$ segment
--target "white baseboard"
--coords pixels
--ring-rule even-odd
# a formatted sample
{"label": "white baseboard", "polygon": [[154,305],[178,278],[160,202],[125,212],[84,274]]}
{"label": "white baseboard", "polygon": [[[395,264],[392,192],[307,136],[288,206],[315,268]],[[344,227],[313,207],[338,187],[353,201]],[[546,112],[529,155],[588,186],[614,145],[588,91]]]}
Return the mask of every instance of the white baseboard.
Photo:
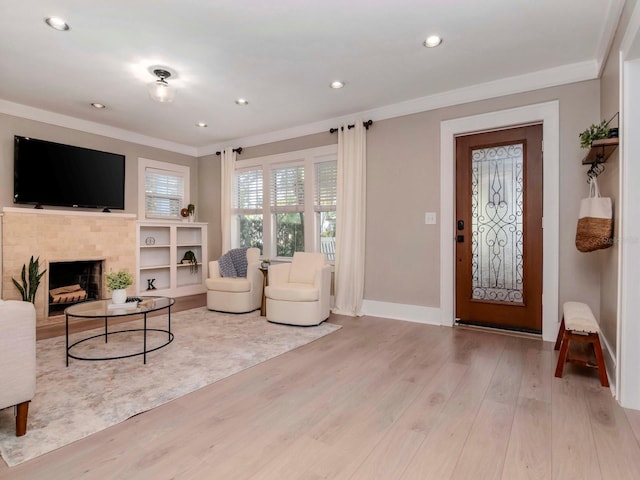
{"label": "white baseboard", "polygon": [[613,349],[612,349],[610,344],[605,335],[601,331],[599,334],[601,342],[605,348],[604,347],[605,352],[604,352],[606,356],[608,356],[611,363],[614,367],[615,368],[617,368],[617,363],[616,358],[613,354],[612,356]]}
{"label": "white baseboard", "polygon": [[612,354],[613,350],[609,342],[601,330],[599,335],[603,349],[603,353],[605,357],[605,366],[607,369],[607,373],[611,391],[615,399],[616,396],[616,381],[617,363],[616,356]]}
{"label": "white baseboard", "polygon": [[428,307],[412,305],[383,302],[370,300],[363,300],[362,313],[366,315],[385,318],[439,326],[441,325],[441,312],[439,308]]}

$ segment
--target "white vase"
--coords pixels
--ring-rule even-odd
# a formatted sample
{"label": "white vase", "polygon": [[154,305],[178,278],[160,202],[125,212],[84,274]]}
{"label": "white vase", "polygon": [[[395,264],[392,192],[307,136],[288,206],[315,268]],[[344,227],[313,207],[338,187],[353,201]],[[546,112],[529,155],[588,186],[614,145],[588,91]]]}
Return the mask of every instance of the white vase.
{"label": "white vase", "polygon": [[112,303],[115,304],[122,304],[126,303],[127,295],[126,289],[116,289],[112,291]]}

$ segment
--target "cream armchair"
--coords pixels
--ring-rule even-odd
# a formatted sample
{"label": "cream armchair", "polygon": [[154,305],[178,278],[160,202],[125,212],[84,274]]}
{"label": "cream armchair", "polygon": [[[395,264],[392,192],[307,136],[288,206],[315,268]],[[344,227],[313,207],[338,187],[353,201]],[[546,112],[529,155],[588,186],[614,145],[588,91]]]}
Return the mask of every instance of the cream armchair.
{"label": "cream armchair", "polygon": [[219,261],[209,261],[209,277],[206,281],[207,291],[207,308],[210,310],[233,313],[246,313],[260,308],[262,300],[263,288],[263,273],[259,270],[260,264],[259,256],[261,251],[257,248],[248,248],[247,253],[247,278],[236,278],[222,277],[219,272]]}
{"label": "cream armchair", "polygon": [[331,267],[327,264],[325,253],[312,253],[296,252],[291,263],[285,263],[273,265],[269,268],[269,286],[265,288],[266,304],[266,316],[268,321],[276,323],[304,326],[317,325],[328,319],[330,312],[330,301]]}
{"label": "cream armchair", "polygon": [[27,428],[27,421],[29,405],[35,394],[36,376],[36,337],[35,333],[36,317],[34,305],[28,302],[11,300],[5,301],[0,300],[0,409],[16,406],[16,436],[25,435]]}

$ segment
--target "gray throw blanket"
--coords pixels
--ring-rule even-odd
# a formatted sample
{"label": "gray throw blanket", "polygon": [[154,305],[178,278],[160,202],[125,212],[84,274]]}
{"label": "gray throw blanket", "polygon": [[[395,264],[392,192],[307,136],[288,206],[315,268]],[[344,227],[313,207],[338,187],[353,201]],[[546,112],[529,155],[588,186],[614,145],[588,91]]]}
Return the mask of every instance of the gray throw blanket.
{"label": "gray throw blanket", "polygon": [[235,248],[237,249],[232,249],[218,259],[219,267],[219,272],[222,277],[233,278],[240,278],[238,277],[246,278],[247,274],[247,267],[248,265],[246,252],[248,248]]}

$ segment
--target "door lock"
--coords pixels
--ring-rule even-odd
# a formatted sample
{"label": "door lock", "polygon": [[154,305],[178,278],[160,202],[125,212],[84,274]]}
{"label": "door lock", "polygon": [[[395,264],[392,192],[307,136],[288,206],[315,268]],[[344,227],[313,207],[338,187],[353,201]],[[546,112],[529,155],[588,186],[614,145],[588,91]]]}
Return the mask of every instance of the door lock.
{"label": "door lock", "polygon": [[464,230],[464,221],[462,220],[458,220],[457,223],[457,230],[460,231]]}

